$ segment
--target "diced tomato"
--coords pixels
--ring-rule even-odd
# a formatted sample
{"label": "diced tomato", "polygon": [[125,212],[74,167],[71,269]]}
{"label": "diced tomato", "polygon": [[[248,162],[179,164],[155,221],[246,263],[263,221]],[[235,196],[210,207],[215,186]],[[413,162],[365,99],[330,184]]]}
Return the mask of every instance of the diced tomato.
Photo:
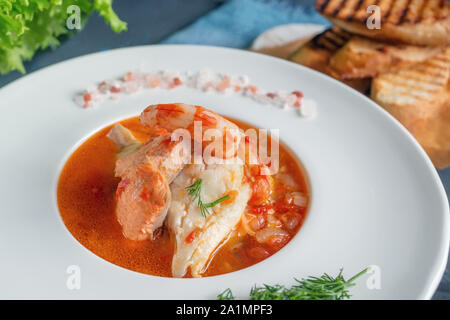
{"label": "diced tomato", "polygon": [[251,184],[252,191],[252,195],[248,203],[253,206],[257,205],[261,205],[267,202],[268,199],[271,193],[271,190],[270,183],[267,176],[257,176]]}
{"label": "diced tomato", "polygon": [[291,204],[284,201],[280,201],[276,202],[274,207],[278,214],[279,213],[293,212],[297,212],[302,208],[300,208],[294,204]]}
{"label": "diced tomato", "polygon": [[223,201],[222,204],[228,204],[233,203],[238,195],[239,194],[237,190],[232,190],[226,194],[227,196],[228,194],[229,198]]}
{"label": "diced tomato", "polygon": [[261,169],[259,166],[260,165],[250,165],[249,167],[248,165],[250,172],[250,174],[255,177],[256,177],[260,175]]}
{"label": "diced tomato", "polygon": [[273,99],[277,96],[273,93],[267,93],[266,96],[272,99]]}
{"label": "diced tomato", "polygon": [[193,230],[193,231],[189,233],[187,237],[185,238],[185,242],[188,244],[192,243],[195,239],[197,234],[196,230]]}
{"label": "diced tomato", "polygon": [[249,209],[249,213],[258,214],[267,214],[269,210],[273,209],[273,206],[271,205],[263,205],[259,206],[256,206]]}

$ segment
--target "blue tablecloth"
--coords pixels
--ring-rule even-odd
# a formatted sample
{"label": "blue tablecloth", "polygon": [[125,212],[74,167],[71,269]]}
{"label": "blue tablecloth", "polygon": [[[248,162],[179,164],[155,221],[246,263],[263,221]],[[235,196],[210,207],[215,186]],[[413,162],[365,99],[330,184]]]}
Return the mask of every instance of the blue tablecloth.
{"label": "blue tablecloth", "polygon": [[196,22],[184,29],[175,33],[161,43],[182,44],[197,44],[223,46],[237,48],[248,48],[256,37],[266,30],[279,25],[293,23],[306,23],[329,24],[329,22],[316,11],[313,4],[316,1],[311,1],[247,0],[230,0],[225,2],[222,6],[196,21]]}

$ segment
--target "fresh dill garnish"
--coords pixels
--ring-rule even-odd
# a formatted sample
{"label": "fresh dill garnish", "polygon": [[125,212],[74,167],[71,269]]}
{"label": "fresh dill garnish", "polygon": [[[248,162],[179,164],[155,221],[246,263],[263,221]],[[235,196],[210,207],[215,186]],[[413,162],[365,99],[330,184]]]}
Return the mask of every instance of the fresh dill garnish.
{"label": "fresh dill garnish", "polygon": [[211,213],[209,209],[226,200],[231,196],[227,195],[226,195],[212,202],[208,203],[203,203],[203,202],[200,195],[202,186],[202,179],[199,179],[191,185],[185,188],[188,192],[188,194],[192,196],[194,201],[197,200],[197,204],[200,209],[202,215],[206,218]]}
{"label": "fresh dill garnish", "polygon": [[[295,279],[297,284],[289,288],[282,285],[269,285],[265,284],[261,287],[256,286],[251,289],[250,296],[250,300],[342,300],[352,297],[347,289],[355,285],[354,281],[359,277],[367,272],[369,268],[366,268],[348,280],[345,280],[342,273],[342,268],[336,277],[333,277],[325,273],[320,277],[307,277],[309,278],[299,280]],[[234,299],[231,289],[227,289],[218,296],[218,300],[227,300]]]}
{"label": "fresh dill garnish", "polygon": [[218,295],[218,300],[233,300],[235,299],[230,288],[228,288]]}

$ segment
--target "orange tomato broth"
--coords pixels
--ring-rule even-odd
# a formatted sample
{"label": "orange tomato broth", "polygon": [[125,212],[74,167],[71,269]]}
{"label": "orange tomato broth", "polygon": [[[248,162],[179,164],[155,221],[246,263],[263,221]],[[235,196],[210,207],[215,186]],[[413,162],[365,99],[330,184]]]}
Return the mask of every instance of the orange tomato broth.
{"label": "orange tomato broth", "polygon": [[[85,247],[100,257],[119,266],[142,273],[159,276],[171,277],[171,263],[174,251],[174,243],[168,231],[164,228],[161,236],[156,240],[133,241],[124,237],[115,215],[115,192],[120,179],[113,176],[118,148],[106,135],[114,125],[110,125],[91,136],[70,156],[60,175],[57,190],[57,198],[60,214],[69,232]],[[297,184],[296,188],[292,189],[281,182],[276,173],[273,177],[273,185],[272,198],[276,201],[270,206],[246,207],[260,216],[271,207],[275,211],[274,216],[281,219],[285,216],[294,215],[299,223],[289,231],[289,238],[269,244],[261,244],[252,236],[243,231],[243,225],[239,223],[229,237],[215,251],[203,276],[219,275],[245,268],[265,259],[279,250],[298,232],[305,218],[308,205],[303,208],[286,204],[285,197],[286,193],[292,191],[301,192],[306,195],[309,204],[309,194],[306,180],[298,162],[281,143],[279,152],[280,160],[280,170],[290,175]],[[139,122],[139,116],[119,122],[132,131],[138,140],[145,141],[149,136],[151,131]],[[244,130],[252,127],[244,123],[231,119]]]}

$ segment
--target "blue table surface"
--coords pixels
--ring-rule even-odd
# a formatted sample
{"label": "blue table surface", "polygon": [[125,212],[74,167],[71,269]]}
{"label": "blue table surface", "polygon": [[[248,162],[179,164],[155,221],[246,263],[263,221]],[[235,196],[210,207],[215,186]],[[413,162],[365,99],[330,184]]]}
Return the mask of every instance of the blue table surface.
{"label": "blue table surface", "polygon": [[[68,41],[64,41],[56,51],[48,50],[37,53],[32,61],[25,64],[28,73],[63,60],[82,55],[116,48],[157,43],[176,31],[188,25],[221,4],[219,0],[167,0],[163,1],[157,0],[114,0],[114,8],[122,19],[128,22],[128,31],[121,34],[116,34],[95,14],[91,17],[83,30],[78,34]],[[433,299],[450,299],[450,265],[447,264],[446,272]],[[438,171],[449,197],[450,191],[450,168]],[[10,82],[24,75],[17,72],[13,72],[7,75],[0,76],[0,88]]]}

